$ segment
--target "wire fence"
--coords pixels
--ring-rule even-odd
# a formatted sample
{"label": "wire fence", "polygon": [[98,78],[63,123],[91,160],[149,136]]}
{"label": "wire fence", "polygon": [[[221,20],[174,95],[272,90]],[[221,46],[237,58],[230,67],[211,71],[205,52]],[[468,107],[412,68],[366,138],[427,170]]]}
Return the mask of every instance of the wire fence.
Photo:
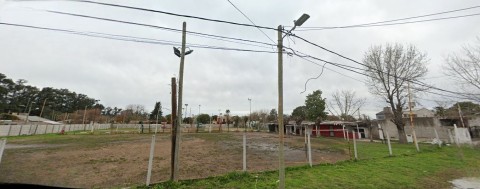
{"label": "wire fence", "polygon": [[[104,187],[129,187],[161,182],[169,180],[171,175],[171,160],[172,154],[171,129],[169,125],[141,124],[51,125],[35,125],[0,125],[1,136],[9,136],[0,164],[0,182],[11,183],[28,183],[54,186],[87,188]],[[260,171],[277,170],[279,165],[278,151],[279,143],[278,133],[265,130],[257,131],[251,128],[221,127],[217,125],[204,125],[200,127],[184,124],[181,128],[181,136],[179,166],[179,180],[194,179],[220,175],[236,171],[246,171],[254,174]],[[320,136],[321,130],[317,132],[285,135],[285,163],[286,167],[312,166],[350,160],[365,160],[392,156],[411,155],[417,153],[415,146],[411,144],[399,144],[395,141],[371,140],[366,136],[346,132],[344,137]],[[421,152],[432,152],[439,148],[438,144],[420,143]],[[246,143],[242,142],[245,135]]]}

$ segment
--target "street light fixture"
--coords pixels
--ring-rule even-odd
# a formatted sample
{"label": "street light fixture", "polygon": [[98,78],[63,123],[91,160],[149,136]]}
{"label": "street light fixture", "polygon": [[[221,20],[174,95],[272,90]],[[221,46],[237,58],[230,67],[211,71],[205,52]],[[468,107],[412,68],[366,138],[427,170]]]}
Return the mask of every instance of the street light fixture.
{"label": "street light fixture", "polygon": [[285,189],[285,170],[284,147],[284,136],[283,103],[283,38],[288,35],[291,35],[291,33],[297,26],[301,26],[310,16],[304,13],[298,20],[294,21],[294,27],[287,32],[284,36],[282,36],[283,28],[280,24],[277,29],[278,33],[278,47],[277,45],[278,51],[278,112],[279,140],[279,189]]}

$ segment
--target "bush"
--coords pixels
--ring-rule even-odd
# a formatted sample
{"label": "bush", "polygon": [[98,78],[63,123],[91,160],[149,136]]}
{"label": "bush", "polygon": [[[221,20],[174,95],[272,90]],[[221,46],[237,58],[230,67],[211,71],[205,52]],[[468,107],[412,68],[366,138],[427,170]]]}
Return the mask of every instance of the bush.
{"label": "bush", "polygon": [[3,113],[5,114],[0,114],[0,120],[18,120],[20,119],[16,116],[9,114],[7,114]]}

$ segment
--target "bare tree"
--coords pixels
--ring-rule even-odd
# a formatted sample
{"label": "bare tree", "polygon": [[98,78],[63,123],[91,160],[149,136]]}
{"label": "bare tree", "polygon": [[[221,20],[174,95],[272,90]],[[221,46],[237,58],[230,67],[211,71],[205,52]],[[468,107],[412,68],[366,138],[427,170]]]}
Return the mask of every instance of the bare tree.
{"label": "bare tree", "polygon": [[360,108],[364,105],[365,101],[365,98],[357,98],[356,95],[355,91],[351,90],[344,90],[340,91],[338,90],[332,94],[332,100],[328,102],[329,106],[329,110],[332,114],[336,115],[346,121],[354,121],[353,119],[353,115],[358,112]]}
{"label": "bare tree", "polygon": [[[391,108],[393,113],[393,118],[390,119],[397,127],[400,143],[407,143],[404,127],[405,123],[402,117],[402,113],[406,103],[408,92],[406,86],[411,81],[420,79],[426,75],[427,71],[426,63],[428,61],[425,53],[421,53],[415,46],[411,45],[405,47],[400,44],[386,44],[384,47],[380,46],[373,46],[365,53],[363,61],[366,75],[368,76],[367,83],[371,93],[376,95],[382,97]],[[423,90],[427,90],[419,86],[413,85],[412,89]]]}
{"label": "bare tree", "polygon": [[[480,100],[478,93],[480,90],[480,38],[477,37],[476,44],[472,45],[467,45],[463,46],[462,51],[460,55],[455,53],[449,55],[446,59],[446,68],[445,70],[446,74],[456,79],[460,83],[463,90],[468,96],[472,100],[479,102]],[[478,94],[473,94],[476,92]]]}

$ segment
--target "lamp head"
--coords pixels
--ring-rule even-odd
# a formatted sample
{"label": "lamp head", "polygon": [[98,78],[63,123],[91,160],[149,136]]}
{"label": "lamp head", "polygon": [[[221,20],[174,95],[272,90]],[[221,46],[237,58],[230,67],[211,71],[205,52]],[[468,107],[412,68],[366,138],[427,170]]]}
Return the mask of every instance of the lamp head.
{"label": "lamp head", "polygon": [[309,19],[310,16],[307,14],[303,14],[298,20],[294,21],[294,25],[297,26],[301,26],[305,21]]}

